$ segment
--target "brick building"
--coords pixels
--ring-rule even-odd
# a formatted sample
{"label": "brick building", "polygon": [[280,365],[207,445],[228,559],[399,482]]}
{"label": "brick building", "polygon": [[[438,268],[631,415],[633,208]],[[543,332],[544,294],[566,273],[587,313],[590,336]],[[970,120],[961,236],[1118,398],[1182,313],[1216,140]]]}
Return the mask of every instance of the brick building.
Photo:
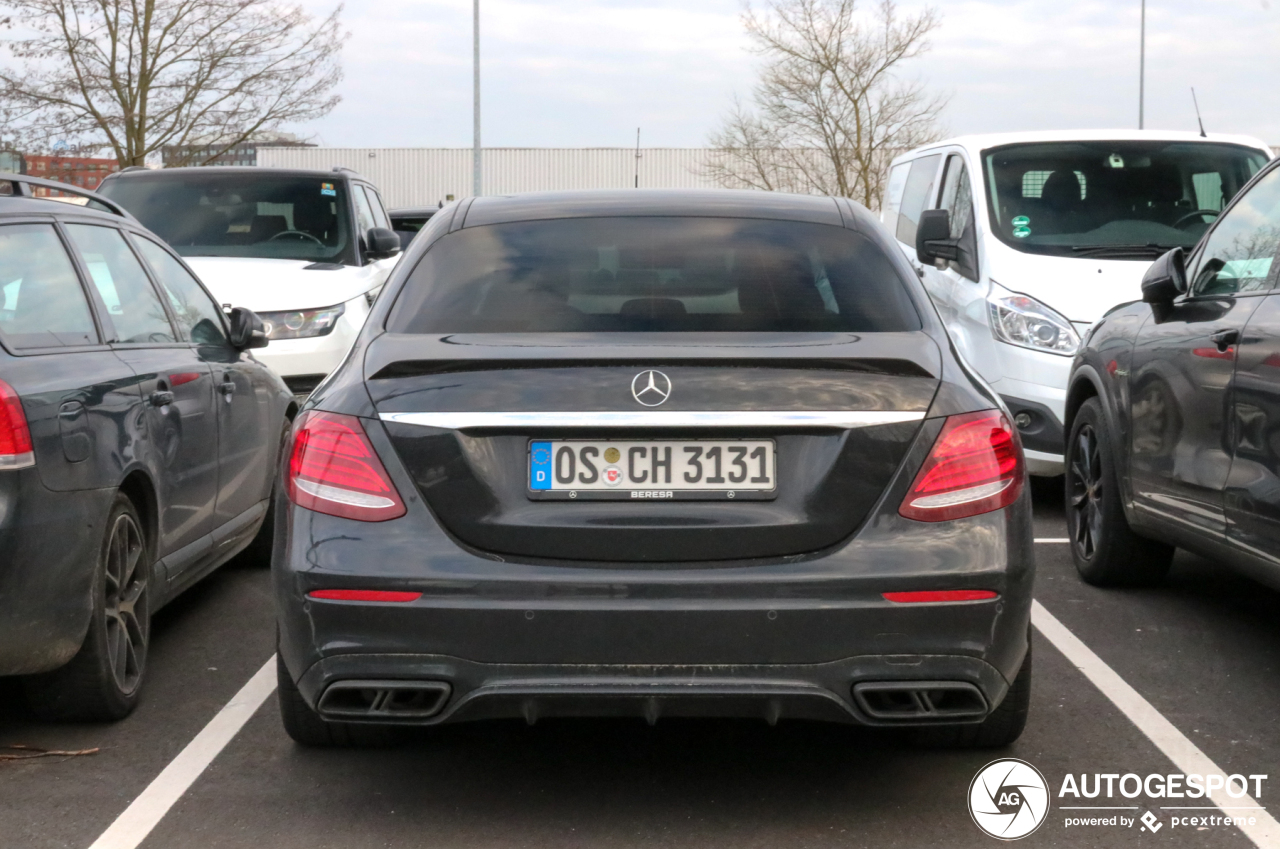
{"label": "brick building", "polygon": [[[26,173],[31,176],[62,182],[81,188],[94,190],[109,173],[120,170],[116,159],[66,156],[47,156],[25,155]],[[34,193],[38,196],[47,196],[51,190],[36,188]]]}

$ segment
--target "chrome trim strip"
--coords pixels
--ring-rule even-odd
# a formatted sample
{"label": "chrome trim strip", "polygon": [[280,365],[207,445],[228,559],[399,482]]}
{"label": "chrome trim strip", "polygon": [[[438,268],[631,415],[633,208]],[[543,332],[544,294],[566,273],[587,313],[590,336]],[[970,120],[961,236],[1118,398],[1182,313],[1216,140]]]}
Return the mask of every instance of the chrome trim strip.
{"label": "chrome trim strip", "polygon": [[638,410],[629,412],[411,412],[379,414],[382,421],[455,430],[528,428],[674,428],[707,427],[820,428],[847,429],[919,421],[924,418],[924,412],[874,411],[663,411]]}

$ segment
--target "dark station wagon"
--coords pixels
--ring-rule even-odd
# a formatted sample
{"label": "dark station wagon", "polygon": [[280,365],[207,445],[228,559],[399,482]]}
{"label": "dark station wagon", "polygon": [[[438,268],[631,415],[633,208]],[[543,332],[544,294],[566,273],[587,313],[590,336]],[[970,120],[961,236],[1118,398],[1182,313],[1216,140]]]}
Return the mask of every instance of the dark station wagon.
{"label": "dark station wagon", "polygon": [[[259,319],[245,309],[225,313],[175,253],[113,202],[59,183],[0,173],[0,676],[20,675],[34,711],[53,720],[119,719],[137,703],[145,673],[152,612],[254,542],[269,551],[271,494],[277,457],[295,405],[283,381],[255,360],[250,350],[267,344]],[[85,206],[32,196],[33,186],[79,195]]]}

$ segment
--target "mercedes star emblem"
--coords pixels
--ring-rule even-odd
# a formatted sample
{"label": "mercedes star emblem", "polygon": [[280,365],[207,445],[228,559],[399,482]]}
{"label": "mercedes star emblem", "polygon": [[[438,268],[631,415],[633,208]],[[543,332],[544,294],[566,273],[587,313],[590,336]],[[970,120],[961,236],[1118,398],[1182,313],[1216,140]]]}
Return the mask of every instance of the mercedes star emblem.
{"label": "mercedes star emblem", "polygon": [[672,390],[671,380],[664,373],[654,370],[650,370],[636,375],[633,379],[631,386],[632,393],[636,401],[645,406],[652,407],[659,406],[669,398]]}

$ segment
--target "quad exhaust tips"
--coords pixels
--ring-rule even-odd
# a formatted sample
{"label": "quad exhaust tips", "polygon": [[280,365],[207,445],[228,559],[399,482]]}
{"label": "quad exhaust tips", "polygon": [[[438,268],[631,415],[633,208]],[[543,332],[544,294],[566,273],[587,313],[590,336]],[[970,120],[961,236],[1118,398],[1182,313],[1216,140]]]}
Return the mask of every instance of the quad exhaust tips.
{"label": "quad exhaust tips", "polygon": [[319,713],[326,718],[346,720],[394,722],[427,719],[442,709],[452,690],[448,683],[436,681],[417,682],[388,680],[372,681],[351,680],[334,682],[324,691],[317,706]]}
{"label": "quad exhaust tips", "polygon": [[859,708],[870,718],[884,722],[910,722],[981,719],[989,713],[987,702],[977,687],[967,682],[864,682],[853,685],[853,696]]}

